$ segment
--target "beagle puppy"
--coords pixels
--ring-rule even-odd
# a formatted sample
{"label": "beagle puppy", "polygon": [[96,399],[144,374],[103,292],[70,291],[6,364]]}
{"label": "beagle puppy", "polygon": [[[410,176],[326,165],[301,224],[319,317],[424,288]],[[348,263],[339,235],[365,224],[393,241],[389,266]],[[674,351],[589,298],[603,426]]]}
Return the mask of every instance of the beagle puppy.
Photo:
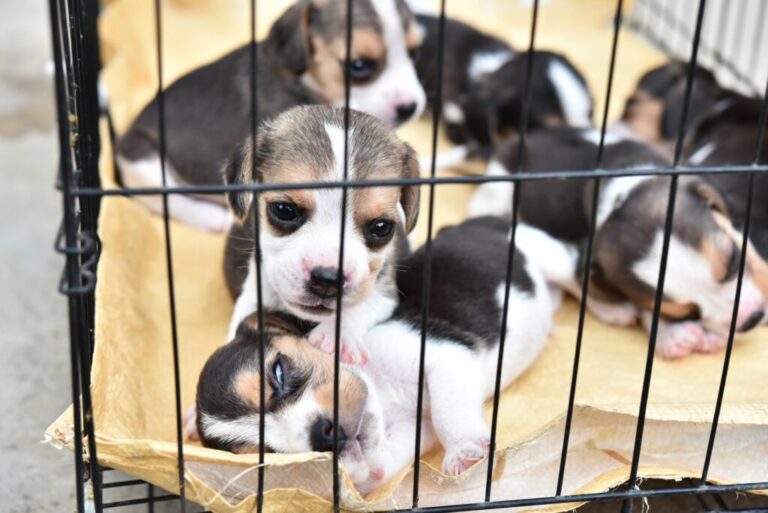
{"label": "beagle puppy", "polygon": [[[521,123],[529,52],[516,52],[505,42],[457,20],[446,18],[445,22],[442,94],[442,119],[448,139],[458,146],[438,156],[438,167],[447,167],[472,158],[489,159],[495,143],[505,136],[518,131]],[[542,127],[563,126],[592,127],[593,99],[584,77],[566,57],[558,53],[536,50],[533,55],[528,123],[530,131]],[[416,71],[433,105],[437,93],[439,26],[439,16],[418,14],[417,21],[424,33],[423,43],[416,55]]]}
{"label": "beagle puppy", "polygon": [[[181,77],[164,91],[167,182],[169,186],[219,184],[218,171],[230,151],[251,129],[251,73],[250,46],[246,45]],[[284,110],[301,104],[326,104],[343,107],[345,103],[346,0],[298,0],[273,25],[266,39],[257,44],[258,67],[256,80],[257,122],[271,119]],[[425,93],[417,78],[411,55],[420,45],[421,37],[413,15],[403,0],[354,0],[350,72],[350,108],[365,112],[381,119],[390,126],[396,126],[420,115],[425,105]],[[127,187],[152,187],[161,185],[161,166],[159,153],[158,104],[156,99],[150,102],[117,143],[116,154],[122,184]],[[211,231],[224,231],[232,224],[222,195],[205,195],[200,197],[169,195],[170,215],[194,226]],[[162,212],[161,196],[140,196],[154,212]]]}
{"label": "beagle puppy", "polygon": [[[265,327],[266,406],[259,401],[259,337],[254,314],[241,323],[232,342],[218,349],[202,368],[197,389],[198,427],[204,446],[234,452],[252,452],[258,449],[260,411],[265,413],[265,443],[269,450],[284,452],[332,451],[334,430],[338,430],[341,463],[360,492],[365,495],[412,464],[421,334],[422,283],[426,257],[423,249],[404,259],[396,282],[404,297],[393,317],[373,327],[364,337],[372,357],[367,364],[356,366],[341,365],[340,376],[339,426],[333,426],[333,358],[311,346],[302,336],[306,327],[276,328],[271,321]],[[456,476],[485,457],[489,448],[490,429],[483,413],[483,401],[494,393],[505,286],[510,224],[497,218],[482,218],[441,230],[432,243],[432,282],[427,332],[421,453],[425,453],[438,441],[445,449],[442,471]],[[546,343],[552,324],[553,302],[543,275],[533,263],[537,256],[522,246],[516,250],[510,290],[501,385],[505,388],[533,363]],[[563,252],[555,245],[549,256]]]}
{"label": "beagle puppy", "polygon": [[[634,93],[627,99],[621,120],[612,128],[653,146],[658,151],[671,158],[680,127],[680,119],[685,98],[688,64],[682,61],[675,60],[651,70],[645,73],[639,80]],[[697,66],[694,74],[688,118],[688,127],[694,127],[718,102],[732,94],[720,86],[714,74],[702,66]]]}
{"label": "beagle puppy", "polygon": [[[264,191],[258,196],[263,304],[266,309],[288,313],[316,325],[307,337],[313,345],[330,353],[334,351],[343,191],[339,188]],[[397,291],[394,280],[394,263],[408,248],[405,236],[416,225],[419,203],[419,185],[348,188],[343,269],[341,332],[341,359],[352,364],[367,360],[365,348],[361,344],[362,336],[372,325],[389,317],[397,305]],[[285,184],[342,180],[344,176],[344,110],[327,106],[302,106],[291,109],[261,126],[254,146],[249,139],[234,151],[225,167],[225,183],[230,184],[248,184],[256,181],[267,184]],[[351,110],[348,131],[348,180],[418,178],[418,164],[413,150],[403,142],[381,121],[364,113]],[[256,211],[252,192],[230,192],[227,197],[237,223],[230,230],[226,246],[224,270],[229,290],[236,301],[227,339],[232,339],[241,320],[257,309],[256,269],[254,260]]]}
{"label": "beagle puppy", "polygon": [[[670,358],[680,357],[692,352],[709,352],[725,346],[735,296],[741,237],[733,228],[723,196],[703,178],[684,176],[679,179],[656,349],[658,356]],[[629,176],[602,179],[600,191],[587,307],[601,320],[615,325],[634,325],[638,319],[649,328],[656,290],[664,232],[670,176]],[[589,230],[594,182],[591,178],[528,182],[521,184],[519,211],[521,220],[541,230],[537,237],[550,245],[552,238],[568,247],[575,261],[582,261]],[[524,170],[539,172],[594,169],[600,134],[597,130],[562,128],[531,133],[525,151]],[[607,132],[603,169],[648,168],[670,165],[667,160],[642,143]],[[470,205],[470,213],[476,215],[509,215],[512,207],[512,182],[482,184]],[[736,329],[741,333],[754,328],[765,315],[765,299],[752,272],[747,272],[744,277]],[[517,141],[512,140],[499,149],[489,167],[489,174],[507,174],[517,167]],[[573,265],[577,272],[564,281],[560,275],[549,278],[576,296],[580,296],[582,264]]]}

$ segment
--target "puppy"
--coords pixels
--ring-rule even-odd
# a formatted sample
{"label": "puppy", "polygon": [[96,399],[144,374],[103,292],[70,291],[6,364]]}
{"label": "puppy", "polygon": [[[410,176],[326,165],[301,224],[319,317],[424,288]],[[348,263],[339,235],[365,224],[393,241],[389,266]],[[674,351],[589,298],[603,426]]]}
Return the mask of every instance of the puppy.
{"label": "puppy", "polygon": [[[221,183],[218,171],[229,152],[251,129],[250,47],[246,45],[182,77],[164,91],[168,185],[200,185]],[[258,44],[258,75],[256,79],[257,122],[270,119],[288,108],[303,104],[326,104],[341,106],[345,104],[346,0],[298,0],[273,25],[266,39]],[[414,17],[403,0],[355,0],[353,8],[353,31],[349,74],[351,79],[350,107],[374,115],[392,127],[421,114],[425,104],[425,93],[417,78],[410,55],[421,41]],[[130,187],[151,187],[161,185],[157,100],[152,100],[117,143],[117,157],[123,185]],[[172,194],[168,199],[171,215],[197,227],[214,231],[224,231],[232,222],[225,208],[223,196],[187,197]],[[162,205],[160,196],[141,196],[142,200],[155,212],[161,212]]]}
{"label": "puppy", "polygon": [[[494,392],[506,274],[509,224],[497,218],[482,218],[442,230],[432,242],[432,282],[425,359],[425,387],[421,450],[426,453],[438,440],[446,450],[442,468],[447,475],[458,475],[488,454],[490,430],[483,415],[483,400]],[[421,291],[426,254],[421,249],[403,261],[397,284],[405,297],[392,318],[373,327],[365,336],[372,359],[361,367],[341,366],[338,438],[342,464],[363,495],[385,483],[412,463],[421,332]],[[300,339],[301,327],[282,330],[266,325],[267,400],[264,437],[268,449],[284,452],[329,451],[333,447],[332,396],[332,358]],[[253,452],[259,443],[258,334],[253,315],[242,323],[233,341],[215,352],[201,371],[197,393],[198,425],[204,446],[236,452]],[[553,305],[545,280],[525,248],[516,251],[510,293],[501,385],[507,386],[533,363],[545,344],[551,327]],[[557,267],[568,264],[567,255],[564,262],[550,261]],[[556,245],[549,257],[561,253]]]}
{"label": "puppy", "polygon": [[[633,94],[627,99],[621,121],[612,128],[626,131],[626,135],[631,135],[648,144],[652,145],[660,152],[671,157],[680,127],[680,119],[685,97],[688,63],[675,60],[648,71],[640,79]],[[701,66],[697,66],[694,74],[688,118],[688,126],[694,126],[721,100],[727,97],[731,94],[720,86],[714,74]]]}
{"label": "puppy", "polygon": [[[445,34],[445,57],[443,61],[443,120],[448,140],[459,146],[442,154],[438,158],[438,167],[446,167],[458,164],[466,159],[488,159],[496,142],[503,137],[520,130],[529,52],[516,53],[507,43],[456,20],[446,19]],[[565,126],[592,127],[593,99],[584,78],[570,61],[563,55],[547,51],[533,51],[528,127],[531,131],[541,127]],[[434,99],[437,85],[439,17],[419,14],[417,18],[419,25],[425,30],[424,41],[416,59],[416,70],[430,98]]]}
{"label": "puppy", "polygon": [[[711,352],[723,347],[726,341],[734,301],[740,252],[740,235],[733,229],[723,197],[704,179],[680,176],[677,195],[661,313],[662,319],[656,347],[657,355],[670,358],[683,356],[691,352]],[[602,179],[600,192],[587,306],[600,320],[617,325],[633,325],[639,318],[647,328],[650,324],[657,283],[670,178],[662,176],[633,176]],[[582,260],[589,229],[594,181],[589,179],[528,182],[521,185],[519,211],[520,219],[542,230],[535,238],[549,244],[551,238],[568,245],[575,260]],[[540,172],[591,169],[595,166],[599,133],[595,130],[559,129],[532,133],[528,139],[524,170]],[[607,133],[603,169],[647,168],[669,165],[666,160],[641,143]],[[736,329],[741,333],[754,328],[764,316],[765,302],[753,274],[749,271],[744,278]],[[488,183],[480,187],[470,206],[470,213],[508,215],[512,209],[511,183],[498,184]],[[504,174],[517,167],[517,142],[509,141],[497,154],[489,169],[490,174]],[[583,264],[579,264],[575,275],[564,281],[559,277],[551,279],[578,297]]]}
{"label": "puppy", "polygon": [[[267,191],[259,195],[262,288],[264,308],[288,313],[317,325],[308,336],[312,344],[328,352],[334,350],[341,220],[342,191],[338,188]],[[348,188],[342,291],[341,357],[345,362],[358,363],[368,358],[359,341],[370,326],[389,317],[398,303],[394,278],[394,262],[408,247],[404,236],[415,227],[419,202],[419,187],[415,185]],[[225,182],[229,184],[248,184],[255,180],[264,183],[294,183],[342,180],[344,164],[344,110],[325,106],[306,106],[290,109],[260,128],[255,148],[248,140],[234,152],[225,167]],[[418,178],[418,165],[413,150],[399,139],[383,123],[369,115],[352,110],[350,114],[348,180]],[[229,333],[230,340],[241,320],[257,309],[256,272],[253,254],[255,246],[255,206],[251,192],[233,192],[227,195],[233,214],[241,222],[231,229],[227,241],[224,270],[230,292],[236,300]]]}
{"label": "puppy", "polygon": [[[761,100],[733,95],[729,100],[720,103],[720,108],[711,110],[699,124],[689,141],[687,151],[690,155],[687,161],[687,165],[708,167],[734,165],[743,166],[750,165],[754,161],[760,118]],[[768,296],[768,205],[762,198],[768,197],[768,174],[759,171],[755,175],[749,239],[750,248],[747,253],[747,263],[764,295]],[[749,173],[729,173],[703,175],[704,179],[714,187],[722,197],[738,237],[742,233],[745,219],[749,180]],[[757,163],[764,165],[768,163],[768,132],[762,142],[762,150]]]}

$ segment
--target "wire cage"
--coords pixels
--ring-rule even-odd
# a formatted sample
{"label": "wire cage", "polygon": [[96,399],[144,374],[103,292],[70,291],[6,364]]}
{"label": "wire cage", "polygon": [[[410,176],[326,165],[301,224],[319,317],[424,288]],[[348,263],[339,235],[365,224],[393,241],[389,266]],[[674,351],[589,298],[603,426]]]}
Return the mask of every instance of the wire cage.
{"label": "wire cage", "polygon": [[[199,186],[166,186],[165,170],[162,188],[115,189],[101,188],[99,176],[100,121],[109,114],[99,105],[99,78],[100,64],[98,34],[99,6],[97,0],[49,0],[54,61],[60,155],[57,184],[63,199],[63,220],[54,246],[67,260],[58,290],[68,298],[69,318],[77,512],[144,505],[152,512],[155,503],[177,501],[180,512],[193,507],[186,502],[184,445],[179,377],[179,345],[176,315],[172,248],[168,209],[170,194],[217,194],[228,191],[252,191],[256,196],[267,188],[263,184]],[[558,172],[554,178],[600,181],[611,177],[644,174],[671,176],[660,267],[649,337],[628,484],[608,492],[571,495],[563,493],[586,307],[582,300],[579,307],[578,328],[556,489],[548,496],[520,499],[492,499],[494,452],[499,403],[500,365],[493,402],[492,429],[484,502],[435,506],[420,506],[419,471],[420,429],[414,441],[415,463],[411,505],[399,511],[447,512],[532,507],[595,501],[615,501],[631,512],[634,499],[676,495],[715,496],[728,492],[768,490],[768,481],[718,485],[708,483],[709,467],[718,432],[720,413],[727,382],[737,308],[735,305],[701,477],[684,486],[668,486],[652,489],[641,486],[639,467],[654,358],[678,181],[681,176],[721,173],[750,173],[749,191],[744,199],[748,213],[754,201],[754,174],[768,171],[761,158],[768,114],[768,89],[756,77],[768,75],[768,38],[763,30],[768,1],[691,0],[678,2],[639,0],[628,10],[623,0],[616,0],[604,111],[599,113],[601,134],[594,170]],[[179,493],[159,493],[153,486],[140,480],[110,480],[111,470],[100,465],[90,390],[92,355],[96,341],[94,336],[95,286],[101,246],[97,233],[101,197],[111,196],[161,195],[163,203],[165,250],[172,333],[175,393],[177,454]],[[608,170],[601,168],[613,77],[620,32],[629,28],[638,32],[669,55],[689,62],[683,107],[671,166],[639,170]],[[681,162],[695,67],[698,61],[709,65],[733,88],[763,96],[757,142],[751,166],[687,167]],[[437,177],[434,160],[428,177],[358,183],[345,179],[335,182],[291,184],[289,188],[338,187],[346,204],[348,188],[376,185],[422,185],[429,188],[426,253],[430,255],[435,189],[446,184],[552,180],[553,174],[522,171],[508,176]],[[160,150],[162,162],[166,151],[163,105],[162,2],[156,0],[154,25],[156,30]],[[592,198],[592,215],[581,297],[587,298],[598,198],[597,192]],[[344,312],[337,308],[335,348],[334,419],[338,419],[340,319]],[[340,511],[338,434],[334,432],[333,473],[333,510]],[[254,0],[251,9],[251,84],[258,80],[255,46],[257,4]],[[433,118],[432,154],[436,155],[438,124],[442,116],[439,86],[431,107]],[[530,6],[532,16],[527,47],[532,50],[536,45],[539,0],[532,1]],[[443,0],[440,13],[438,76],[442,76],[446,8]],[[106,498],[109,490],[130,487],[137,492],[134,499],[111,501]],[[518,214],[513,208],[507,278],[509,287]],[[737,300],[745,267],[746,240],[750,225],[747,213],[738,277]],[[423,315],[419,384],[423,384],[427,315]],[[259,466],[257,511],[264,509],[264,468]],[[520,143],[522,152],[527,132],[529,104],[523,103]],[[528,58],[524,98],[530,98],[532,59]],[[251,99],[252,137],[256,135],[256,101]],[[348,126],[350,77],[346,75],[346,122]],[[347,56],[351,45],[351,16],[347,16]],[[259,449],[260,462],[264,461],[265,448],[262,428]],[[423,408],[423,387],[419,387],[418,412]],[[514,206],[518,206],[521,187],[515,187]],[[354,1],[347,0],[347,14],[354,8]],[[343,256],[344,231],[343,220],[340,235]],[[430,286],[428,270],[423,290]],[[720,500],[718,509],[727,510],[727,505]],[[423,301],[423,314],[429,309],[427,300]],[[745,41],[751,41],[748,52],[744,52]],[[505,342],[502,329],[500,354]]]}

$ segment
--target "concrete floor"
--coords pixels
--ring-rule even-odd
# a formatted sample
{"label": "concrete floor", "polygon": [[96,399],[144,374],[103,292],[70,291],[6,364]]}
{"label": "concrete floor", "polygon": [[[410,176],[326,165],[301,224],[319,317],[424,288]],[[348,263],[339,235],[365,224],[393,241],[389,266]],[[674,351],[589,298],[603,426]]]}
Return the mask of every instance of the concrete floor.
{"label": "concrete floor", "polygon": [[4,0],[0,28],[0,161],[3,167],[3,186],[0,190],[0,306],[0,346],[5,354],[0,359],[0,402],[4,407],[4,417],[0,424],[0,510],[11,512],[72,511],[75,484],[71,454],[41,443],[45,428],[70,402],[68,341],[65,298],[56,292],[57,282],[64,260],[51,249],[61,215],[61,202],[54,186],[57,153],[51,80],[44,71],[50,56],[49,23],[45,1]]}

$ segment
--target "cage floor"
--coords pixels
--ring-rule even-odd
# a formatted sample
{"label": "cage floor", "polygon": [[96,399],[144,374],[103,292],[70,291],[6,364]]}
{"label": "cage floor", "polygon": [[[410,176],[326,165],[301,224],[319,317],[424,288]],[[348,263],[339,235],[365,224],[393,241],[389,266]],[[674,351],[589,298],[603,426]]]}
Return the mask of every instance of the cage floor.
{"label": "cage floor", "polygon": [[[172,491],[177,489],[173,377],[168,299],[162,221],[130,199],[111,197],[103,200],[100,230],[103,245],[97,290],[96,347],[92,384],[99,461]],[[586,324],[564,493],[603,491],[627,479],[647,346],[644,332],[609,327],[590,318]],[[493,499],[552,495],[555,489],[576,334],[577,304],[568,300],[557,316],[557,328],[541,359],[501,396],[500,451]],[[701,470],[723,359],[721,354],[693,356],[681,361],[655,361],[640,474],[661,477],[697,476]],[[181,362],[182,406],[192,406],[198,372],[208,355],[223,342],[232,305],[220,273],[224,238],[173,223],[172,236]],[[745,337],[735,347],[710,476],[718,482],[762,481],[768,472],[768,376],[763,368],[768,355],[764,328]],[[152,0],[110,1],[101,21],[105,81],[117,131],[122,131],[156,90]],[[164,7],[166,82],[248,39],[248,1],[165,0]],[[596,113],[603,110],[614,2],[594,0],[550,0],[542,3],[537,47],[563,51],[583,70],[597,99]],[[250,511],[255,501],[255,455],[233,455],[186,444],[188,497],[216,511]],[[331,481],[331,465],[328,455],[269,455],[268,459],[266,511],[326,511]],[[447,1],[449,12],[508,39],[519,48],[526,46],[530,21],[529,3],[488,0],[481,2]],[[438,471],[442,450],[436,449],[424,458],[422,506],[481,501],[486,470],[483,461],[459,480],[443,478]],[[620,41],[611,118],[615,118],[640,74],[663,60],[663,56],[626,30]],[[345,482],[343,498],[347,508],[410,506],[410,474],[406,473],[364,502]],[[435,190],[435,227],[461,221],[472,189],[470,185],[449,185]],[[426,119],[403,128],[400,134],[423,155],[428,154],[431,123]],[[260,2],[259,31],[262,35],[287,1]],[[49,429],[54,442],[71,444],[71,415],[68,411]],[[101,167],[105,186],[114,186],[109,149],[105,148]],[[427,236],[424,222],[418,230],[419,241]],[[565,504],[551,510],[571,509]]]}

